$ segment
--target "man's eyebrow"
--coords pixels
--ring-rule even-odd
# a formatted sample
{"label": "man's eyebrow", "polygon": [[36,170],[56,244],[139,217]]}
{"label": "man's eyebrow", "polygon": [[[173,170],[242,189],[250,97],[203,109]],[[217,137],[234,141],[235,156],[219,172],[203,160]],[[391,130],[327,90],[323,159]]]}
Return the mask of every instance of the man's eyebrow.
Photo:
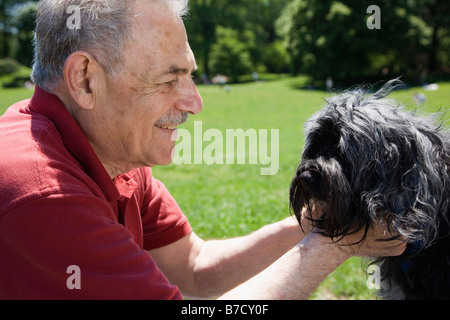
{"label": "man's eyebrow", "polygon": [[171,65],[169,68],[169,71],[168,71],[163,74],[181,75],[186,75],[186,74],[195,72],[198,68],[196,65],[192,71],[188,71],[190,70],[186,68],[181,68],[175,65]]}

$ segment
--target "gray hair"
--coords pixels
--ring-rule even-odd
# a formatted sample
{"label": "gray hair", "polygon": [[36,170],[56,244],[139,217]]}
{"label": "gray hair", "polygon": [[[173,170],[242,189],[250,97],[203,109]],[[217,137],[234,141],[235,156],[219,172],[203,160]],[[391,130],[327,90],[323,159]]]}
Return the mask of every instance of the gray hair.
{"label": "gray hair", "polygon": [[[31,78],[36,85],[52,94],[63,79],[63,71],[66,60],[72,53],[82,50],[91,53],[103,67],[110,76],[115,76],[122,71],[124,61],[123,50],[130,36],[131,32],[133,6],[140,0],[41,0],[38,9],[34,41],[35,49],[33,67]],[[146,0],[150,1],[158,1],[166,5],[182,16],[186,14],[188,9],[188,0]],[[80,28],[68,28],[68,22],[73,13],[69,8],[74,5],[80,13]]]}

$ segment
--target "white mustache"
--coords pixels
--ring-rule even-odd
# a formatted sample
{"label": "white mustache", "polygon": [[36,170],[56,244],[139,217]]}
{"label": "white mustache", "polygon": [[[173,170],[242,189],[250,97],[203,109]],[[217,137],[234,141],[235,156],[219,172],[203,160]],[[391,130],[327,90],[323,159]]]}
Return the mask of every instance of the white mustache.
{"label": "white mustache", "polygon": [[182,113],[172,114],[166,114],[155,123],[155,125],[159,126],[166,125],[180,125],[184,123],[188,120],[189,116],[189,112],[180,112]]}

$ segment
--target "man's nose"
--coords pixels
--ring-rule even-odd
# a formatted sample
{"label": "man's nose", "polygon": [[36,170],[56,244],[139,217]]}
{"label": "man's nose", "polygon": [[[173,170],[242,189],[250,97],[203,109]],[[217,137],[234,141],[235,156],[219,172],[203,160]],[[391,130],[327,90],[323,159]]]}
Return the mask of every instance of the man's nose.
{"label": "man's nose", "polygon": [[202,99],[192,78],[189,78],[179,90],[180,90],[179,94],[180,94],[179,98],[176,103],[176,108],[184,112],[188,112],[195,115],[202,111],[203,105]]}

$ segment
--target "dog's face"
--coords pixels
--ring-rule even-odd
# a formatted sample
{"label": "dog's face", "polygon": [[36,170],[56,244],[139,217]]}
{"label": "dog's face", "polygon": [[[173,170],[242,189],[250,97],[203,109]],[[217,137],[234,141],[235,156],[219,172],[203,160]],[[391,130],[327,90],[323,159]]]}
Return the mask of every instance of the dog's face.
{"label": "dog's face", "polygon": [[[449,186],[449,147],[448,138],[428,121],[403,111],[384,98],[389,93],[389,83],[376,94],[368,97],[362,92],[345,93],[330,99],[327,106],[313,116],[305,125],[306,143],[301,162],[291,183],[290,196],[290,206],[300,223],[300,215],[303,207],[307,207],[313,224],[329,237],[339,238],[363,229],[367,230],[372,223],[386,222],[393,237],[401,236],[412,242],[420,241],[424,247],[437,237],[439,222],[447,213]],[[313,207],[319,208],[320,216],[315,217],[311,216]]]}

